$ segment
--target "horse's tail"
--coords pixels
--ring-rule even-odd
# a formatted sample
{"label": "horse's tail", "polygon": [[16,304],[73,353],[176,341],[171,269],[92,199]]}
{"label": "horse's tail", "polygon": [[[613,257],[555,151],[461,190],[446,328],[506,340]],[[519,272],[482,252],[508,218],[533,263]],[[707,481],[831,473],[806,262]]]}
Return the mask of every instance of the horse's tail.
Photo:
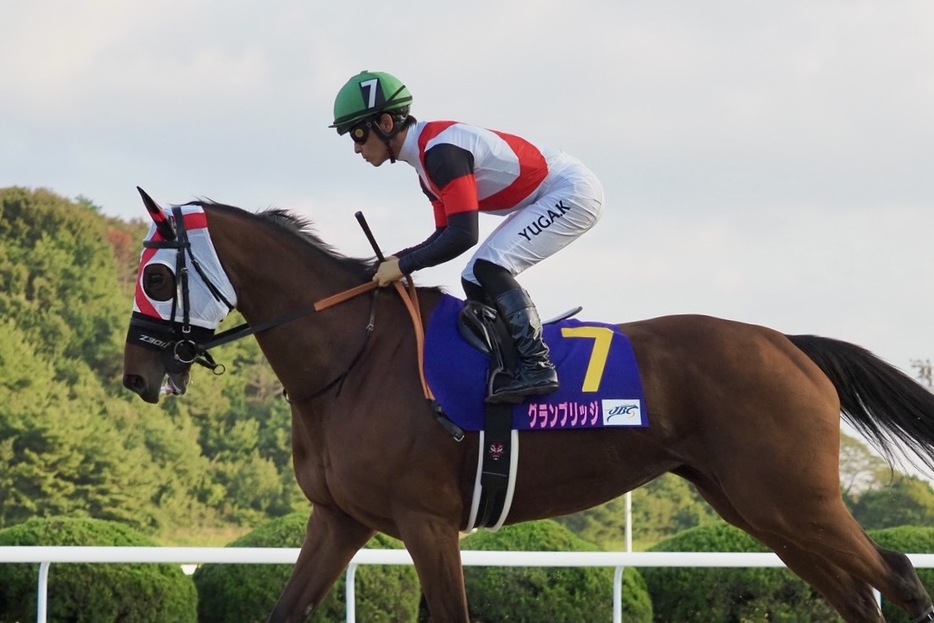
{"label": "horse's tail", "polygon": [[863,348],[846,342],[812,335],[787,336],[790,341],[816,363],[836,387],[840,399],[843,418],[873,443],[891,465],[895,462],[893,450],[899,447],[909,448],[929,469],[934,470],[934,395],[910,377]]}

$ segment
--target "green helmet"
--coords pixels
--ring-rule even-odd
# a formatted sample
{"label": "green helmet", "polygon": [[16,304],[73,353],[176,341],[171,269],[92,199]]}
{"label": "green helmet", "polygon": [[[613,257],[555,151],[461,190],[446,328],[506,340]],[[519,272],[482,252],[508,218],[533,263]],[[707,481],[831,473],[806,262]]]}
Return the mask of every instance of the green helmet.
{"label": "green helmet", "polygon": [[334,104],[334,121],[329,127],[336,128],[340,135],[344,134],[359,121],[385,112],[398,111],[405,113],[413,99],[407,88],[399,79],[385,72],[377,72],[363,71],[349,80],[339,91]]}

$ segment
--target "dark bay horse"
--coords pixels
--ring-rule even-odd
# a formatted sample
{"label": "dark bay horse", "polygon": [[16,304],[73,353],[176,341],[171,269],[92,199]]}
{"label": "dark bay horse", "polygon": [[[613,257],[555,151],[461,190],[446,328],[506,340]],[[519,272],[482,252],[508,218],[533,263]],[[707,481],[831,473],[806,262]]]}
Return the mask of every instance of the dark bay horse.
{"label": "dark bay horse", "polygon": [[[848,622],[882,622],[872,591],[874,587],[916,621],[934,621],[932,602],[905,555],[878,547],[845,509],[839,489],[840,414],[889,453],[897,441],[913,449],[927,467],[934,466],[934,397],[914,381],[856,345],[816,336],[787,336],[768,328],[703,316],[685,314],[622,324],[639,362],[652,421],[650,428],[523,432],[514,497],[506,524],[569,514],[601,504],[670,471],[688,480],[726,520],[774,550],[788,567],[822,593]],[[269,620],[300,621],[319,604],[355,554],[378,531],[402,540],[413,558],[433,621],[469,621],[458,535],[467,524],[478,456],[476,433],[458,442],[435,421],[420,384],[413,325],[399,295],[391,289],[363,295],[321,312],[306,313],[316,301],[371,280],[372,264],[337,254],[288,213],[274,210],[257,214],[209,202],[193,202],[203,215],[235,305],[256,333],[256,339],[292,401],[292,440],[296,478],[313,506],[300,556]],[[135,314],[125,352],[124,385],[149,402],[158,402],[161,393],[184,394],[192,362],[207,363],[202,347],[213,338],[194,327],[183,333],[178,328],[197,316],[195,300],[185,289],[211,260],[197,248],[171,242],[179,234],[154,202],[142,193],[156,223],[146,247],[187,257],[141,265],[139,288],[144,299],[172,303],[173,319],[153,322]],[[439,289],[418,289],[426,319],[444,296]]]}

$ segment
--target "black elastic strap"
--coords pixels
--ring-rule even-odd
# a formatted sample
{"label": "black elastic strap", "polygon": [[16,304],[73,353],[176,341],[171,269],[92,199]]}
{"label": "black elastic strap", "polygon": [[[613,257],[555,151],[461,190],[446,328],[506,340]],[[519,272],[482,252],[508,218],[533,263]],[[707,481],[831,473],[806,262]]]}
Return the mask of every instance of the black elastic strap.
{"label": "black elastic strap", "polygon": [[263,332],[270,329],[290,322],[315,311],[314,307],[309,307],[303,309],[297,310],[288,314],[267,322],[252,326],[247,323],[243,323],[237,326],[218,334],[210,341],[200,346],[201,350],[205,351],[212,348],[229,343],[238,339]]}
{"label": "black elastic strap", "polygon": [[224,303],[230,312],[236,307],[228,301],[223,295],[218,288],[207,276],[200,264],[194,256],[189,244],[187,247],[188,256],[192,265],[207,287],[209,291],[215,298],[217,300]]}
{"label": "black elastic strap", "polygon": [[484,447],[479,449],[482,453],[481,494],[478,512],[477,527],[492,527],[498,522],[505,506],[511,466],[511,456],[512,404],[486,404],[484,428]]}

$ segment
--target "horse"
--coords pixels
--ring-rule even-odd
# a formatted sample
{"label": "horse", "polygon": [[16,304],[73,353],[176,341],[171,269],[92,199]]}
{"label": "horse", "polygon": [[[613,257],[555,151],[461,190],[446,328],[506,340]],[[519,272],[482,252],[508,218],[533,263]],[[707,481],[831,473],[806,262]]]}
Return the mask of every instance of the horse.
{"label": "horse", "polygon": [[[153,221],[141,262],[136,303],[171,305],[170,317],[134,313],[125,350],[123,384],[149,403],[186,390],[193,363],[217,366],[206,350],[224,338],[193,322],[198,310],[194,282],[224,281],[206,289],[225,301],[217,317],[236,307],[256,340],[289,397],[295,477],[312,506],[305,537],[292,572],[268,620],[277,623],[302,620],[320,604],[354,555],[378,531],[401,540],[412,557],[432,621],[466,622],[470,620],[458,539],[468,523],[479,451],[477,433],[467,432],[461,440],[439,424],[420,378],[418,338],[402,295],[378,287],[321,312],[313,309],[317,301],[371,282],[373,261],[343,256],[312,231],[307,220],[280,209],[252,212],[208,201],[191,202],[214,246],[209,254],[181,231],[188,219],[175,205],[173,218],[140,189]],[[877,546],[842,502],[839,473],[841,415],[891,459],[899,443],[912,449],[928,468],[934,466],[934,397],[911,378],[859,346],[826,337],[784,334],[766,327],[700,315],[675,315],[618,324],[631,341],[652,419],[648,427],[519,432],[521,451],[507,524],[571,514],[611,500],[668,472],[686,479],[721,516],[774,551],[788,568],[812,586],[850,623],[883,622],[873,588],[917,622],[934,621],[932,602],[906,555]],[[438,288],[415,287],[421,313],[427,318],[447,295]],[[170,254],[168,259],[146,262],[157,251]]]}

